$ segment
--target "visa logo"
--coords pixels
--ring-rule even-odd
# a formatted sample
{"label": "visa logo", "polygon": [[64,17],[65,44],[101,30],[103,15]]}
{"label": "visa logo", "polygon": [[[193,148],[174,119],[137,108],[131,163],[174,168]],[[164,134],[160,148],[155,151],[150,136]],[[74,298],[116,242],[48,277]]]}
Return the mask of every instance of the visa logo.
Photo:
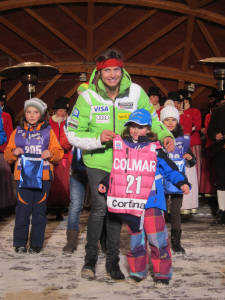
{"label": "visa logo", "polygon": [[92,106],[92,112],[94,113],[105,112],[109,112],[109,106]]}

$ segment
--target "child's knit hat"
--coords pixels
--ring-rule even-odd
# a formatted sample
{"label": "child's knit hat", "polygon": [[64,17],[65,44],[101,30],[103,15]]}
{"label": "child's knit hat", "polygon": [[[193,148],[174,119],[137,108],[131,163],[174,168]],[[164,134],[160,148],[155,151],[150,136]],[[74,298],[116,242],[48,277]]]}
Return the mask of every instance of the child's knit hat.
{"label": "child's knit hat", "polygon": [[25,112],[27,108],[31,106],[37,108],[39,111],[42,117],[44,115],[47,109],[47,104],[43,101],[40,99],[36,98],[32,98],[30,99],[25,101],[24,106],[24,110]]}
{"label": "child's knit hat", "polygon": [[166,106],[161,110],[160,115],[160,120],[163,122],[164,119],[169,118],[169,117],[174,118],[179,122],[179,112],[174,106],[168,105]]}

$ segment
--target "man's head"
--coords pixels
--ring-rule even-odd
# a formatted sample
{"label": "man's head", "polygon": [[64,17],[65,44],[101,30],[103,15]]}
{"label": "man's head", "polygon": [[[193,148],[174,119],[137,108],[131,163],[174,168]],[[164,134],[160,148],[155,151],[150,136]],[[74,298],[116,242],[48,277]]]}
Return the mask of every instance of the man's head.
{"label": "man's head", "polygon": [[148,94],[150,102],[154,105],[158,104],[159,103],[160,95],[161,97],[160,90],[158,87],[154,86],[152,87],[150,87],[148,91]]}
{"label": "man's head", "polygon": [[122,78],[123,72],[122,67],[123,69],[123,61],[121,55],[115,50],[109,50],[104,53],[104,54],[97,58],[96,63],[96,68],[99,73],[100,77],[104,83],[105,87],[111,90],[117,89],[119,85]]}
{"label": "man's head", "polygon": [[189,91],[185,89],[181,89],[179,90],[178,90],[180,97],[183,102],[183,106],[184,110],[185,110],[191,107],[192,105],[192,100],[190,91]]}

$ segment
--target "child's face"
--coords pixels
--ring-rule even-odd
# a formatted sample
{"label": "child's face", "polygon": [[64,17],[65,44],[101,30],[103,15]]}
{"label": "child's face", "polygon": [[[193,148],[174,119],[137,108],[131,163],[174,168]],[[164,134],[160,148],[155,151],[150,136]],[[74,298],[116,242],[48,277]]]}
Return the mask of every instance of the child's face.
{"label": "child's face", "polygon": [[146,136],[150,131],[147,126],[139,125],[135,123],[131,123],[129,126],[129,133],[131,137],[132,137],[134,141],[138,141],[139,136]]}
{"label": "child's face", "polygon": [[40,119],[41,115],[38,109],[32,106],[30,106],[26,109],[25,113],[25,117],[27,122],[32,125],[36,124]]}
{"label": "child's face", "polygon": [[164,119],[163,122],[170,132],[171,131],[172,131],[176,128],[177,124],[177,120],[174,118],[171,117]]}
{"label": "child's face", "polygon": [[55,113],[58,117],[65,118],[67,115],[67,110],[65,109],[57,109]]}

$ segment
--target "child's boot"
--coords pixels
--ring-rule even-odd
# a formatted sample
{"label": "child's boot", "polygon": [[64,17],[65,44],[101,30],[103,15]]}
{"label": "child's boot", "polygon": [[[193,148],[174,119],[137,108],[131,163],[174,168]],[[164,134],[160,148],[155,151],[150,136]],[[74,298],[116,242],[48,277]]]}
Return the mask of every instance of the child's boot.
{"label": "child's boot", "polygon": [[180,242],[181,238],[181,235],[182,231],[180,230],[172,229],[171,232],[171,240],[172,250],[177,254],[185,254],[185,249],[181,246]]}

